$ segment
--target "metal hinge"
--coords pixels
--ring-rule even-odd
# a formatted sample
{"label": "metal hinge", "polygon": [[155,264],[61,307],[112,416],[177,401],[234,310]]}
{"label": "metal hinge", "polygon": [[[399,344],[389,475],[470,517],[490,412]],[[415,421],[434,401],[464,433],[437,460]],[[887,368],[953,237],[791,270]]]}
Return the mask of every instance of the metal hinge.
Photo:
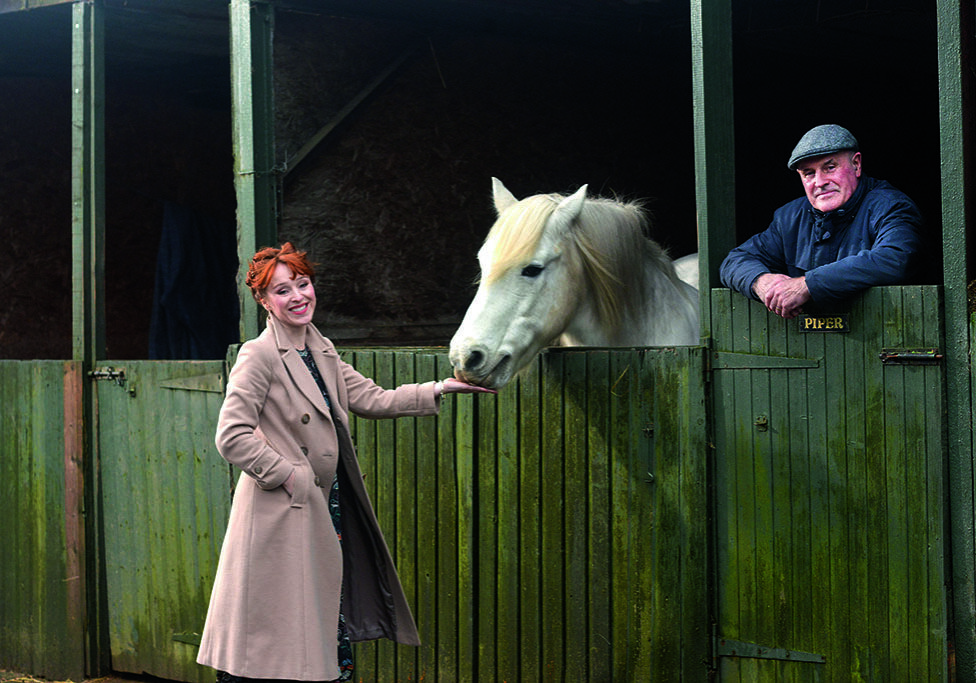
{"label": "metal hinge", "polygon": [[910,348],[906,349],[884,348],[879,355],[883,364],[890,365],[937,365],[942,361],[944,356],[936,348]]}
{"label": "metal hinge", "polygon": [[225,389],[224,376],[219,373],[210,373],[194,376],[178,378],[172,378],[160,381],[159,386],[164,388],[191,391],[209,392],[223,394]]}
{"label": "metal hinge", "polygon": [[88,373],[89,378],[96,381],[103,380],[107,380],[114,381],[119,387],[124,387],[126,380],[124,369],[115,369],[111,367],[106,367],[102,368],[96,368]]}
{"label": "metal hinge", "polygon": [[827,659],[824,655],[782,648],[768,647],[747,642],[715,637],[714,642],[714,657],[739,657],[815,663],[825,663]]}
{"label": "metal hinge", "polygon": [[713,371],[732,369],[812,369],[819,368],[820,364],[819,359],[786,357],[730,352],[716,351],[711,353],[711,367]]}

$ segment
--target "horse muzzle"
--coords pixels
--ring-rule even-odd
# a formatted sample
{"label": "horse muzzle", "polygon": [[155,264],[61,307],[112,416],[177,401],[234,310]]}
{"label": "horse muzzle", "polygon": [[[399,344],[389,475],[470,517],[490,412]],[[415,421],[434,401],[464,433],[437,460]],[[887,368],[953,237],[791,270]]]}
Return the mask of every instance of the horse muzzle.
{"label": "horse muzzle", "polygon": [[504,386],[511,378],[511,354],[490,355],[483,349],[476,346],[460,346],[452,344],[449,357],[453,367],[455,378],[463,382],[497,390]]}

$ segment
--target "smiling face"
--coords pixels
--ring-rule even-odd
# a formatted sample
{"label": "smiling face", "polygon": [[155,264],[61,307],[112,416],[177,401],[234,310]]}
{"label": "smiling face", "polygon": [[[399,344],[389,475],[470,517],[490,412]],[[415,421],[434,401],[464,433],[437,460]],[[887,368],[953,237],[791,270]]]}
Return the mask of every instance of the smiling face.
{"label": "smiling face", "polygon": [[316,303],[316,297],[312,281],[308,276],[294,273],[287,264],[278,262],[268,286],[263,292],[260,301],[269,313],[285,325],[297,329],[311,323]]}
{"label": "smiling face", "polygon": [[804,187],[807,198],[813,207],[824,212],[829,212],[841,207],[850,199],[857,187],[861,173],[861,156],[859,152],[840,151],[836,153],[814,158],[800,162],[796,169]]}

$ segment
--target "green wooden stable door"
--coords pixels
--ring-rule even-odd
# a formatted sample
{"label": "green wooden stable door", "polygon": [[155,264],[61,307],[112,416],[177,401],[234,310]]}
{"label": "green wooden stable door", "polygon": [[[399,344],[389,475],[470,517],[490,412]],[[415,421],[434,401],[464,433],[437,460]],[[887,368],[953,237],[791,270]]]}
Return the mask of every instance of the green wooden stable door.
{"label": "green wooden stable door", "polygon": [[945,558],[944,406],[943,371],[938,354],[943,335],[938,287],[892,287],[872,289],[844,310],[788,321],[768,313],[762,305],[723,289],[713,291],[714,346],[713,350],[716,468],[717,627],[713,650],[722,681],[947,681]]}
{"label": "green wooden stable door", "polygon": [[96,370],[97,433],[103,507],[106,586],[112,670],[183,681],[212,681],[214,672],[194,664],[229,509],[232,478],[230,467],[217,453],[213,439],[224,387],[223,361],[105,361]]}

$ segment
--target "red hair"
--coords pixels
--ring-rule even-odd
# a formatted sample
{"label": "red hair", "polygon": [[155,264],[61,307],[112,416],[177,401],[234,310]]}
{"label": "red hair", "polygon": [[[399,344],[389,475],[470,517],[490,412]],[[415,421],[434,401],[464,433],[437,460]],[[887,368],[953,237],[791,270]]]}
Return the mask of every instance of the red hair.
{"label": "red hair", "polygon": [[261,249],[251,258],[245,282],[252,292],[252,296],[257,300],[261,299],[262,293],[269,285],[278,263],[283,263],[288,266],[292,273],[292,279],[299,276],[306,276],[314,281],[314,266],[307,258],[307,252],[298,252],[289,241],[279,247],[265,247]]}

